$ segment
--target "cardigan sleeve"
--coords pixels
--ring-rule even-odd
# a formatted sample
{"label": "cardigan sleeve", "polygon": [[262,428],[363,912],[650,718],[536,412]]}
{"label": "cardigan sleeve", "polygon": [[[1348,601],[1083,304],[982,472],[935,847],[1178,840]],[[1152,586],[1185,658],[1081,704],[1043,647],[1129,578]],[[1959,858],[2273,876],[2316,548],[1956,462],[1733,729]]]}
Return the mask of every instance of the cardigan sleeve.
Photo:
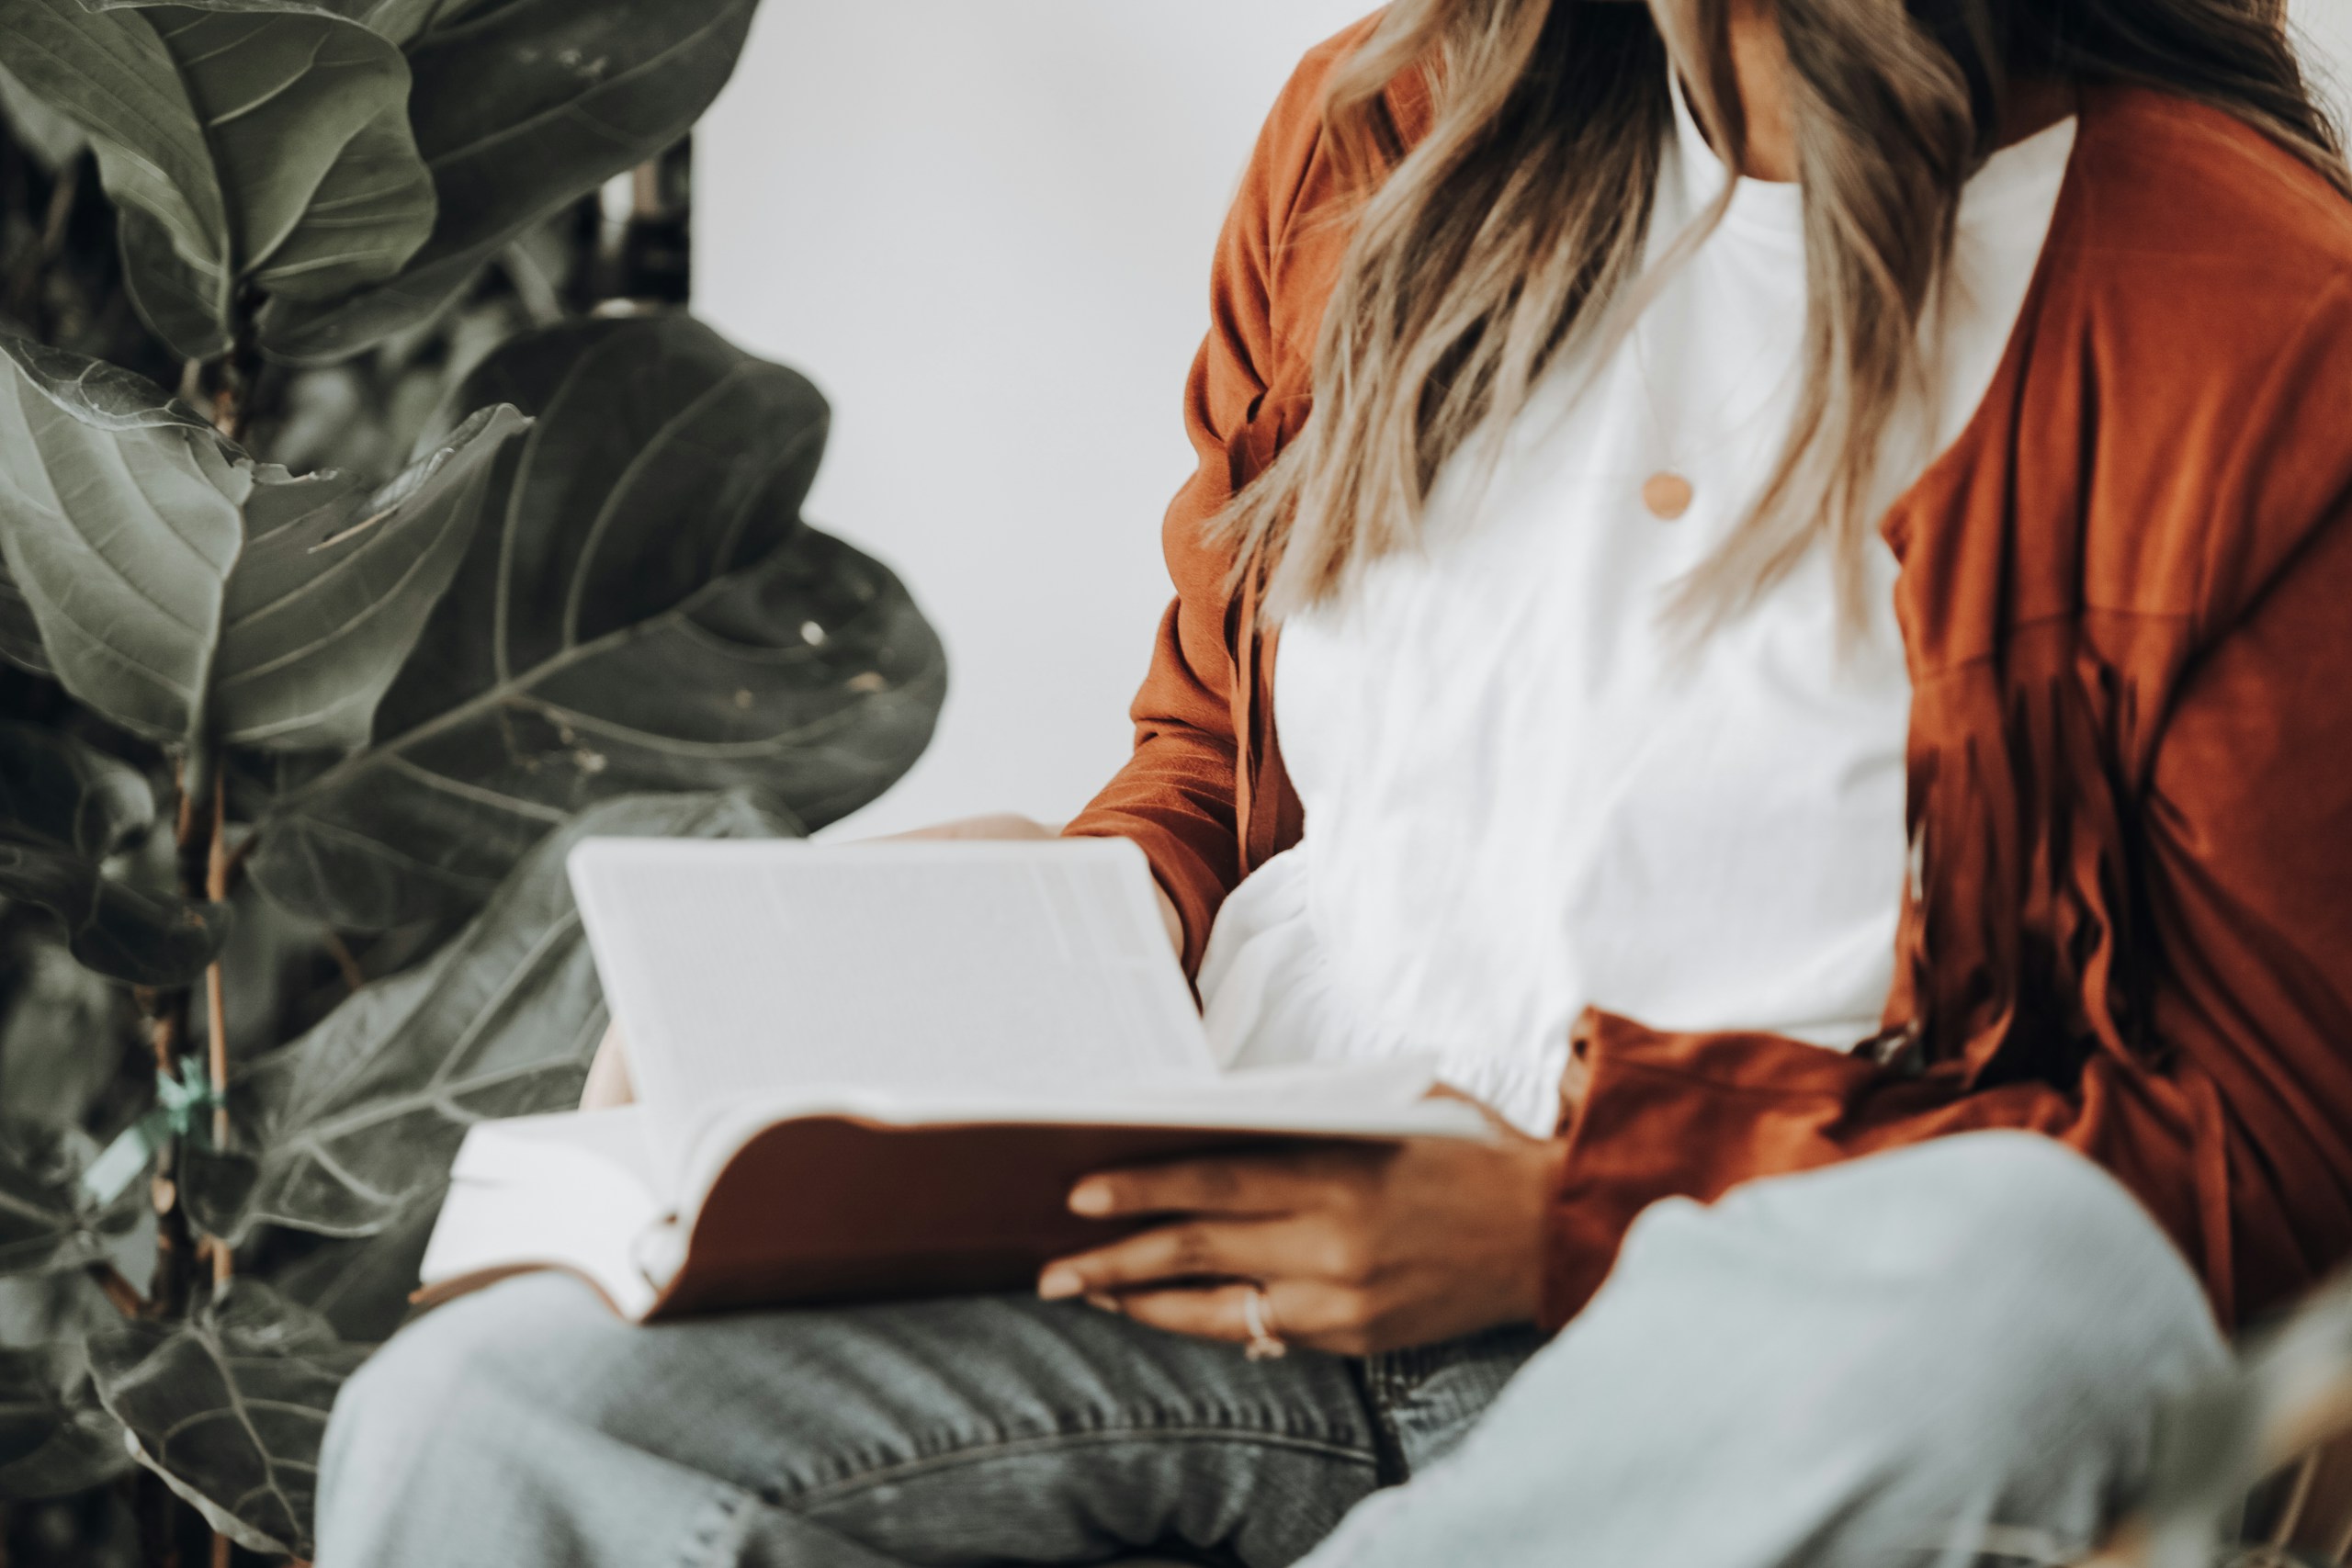
{"label": "cardigan sleeve", "polygon": [[1967,1085],[1955,1066],[1906,1076],[1870,1061],[1764,1034],[1668,1034],[1604,1014],[1587,1015],[1576,1040],[1586,1089],[1561,1128],[1567,1144],[1547,1247],[1544,1322],[1555,1329],[1579,1310],[1604,1279],[1626,1229],[1647,1203],[1674,1196],[1707,1201],[1748,1179],[1813,1168],[1940,1135],[1993,1127],[2037,1131],[2078,1148],[2130,1188],[2199,1271],[2223,1322],[2240,1321],[2299,1292],[2352,1253],[2352,509],[2337,499],[2331,521],[2305,533],[2239,622],[2214,640],[2181,683],[2142,798],[2142,897],[2158,962],[2148,1049],[2095,1048],[2075,1081]]}
{"label": "cardigan sleeve", "polygon": [[1131,707],[1136,746],[1128,763],[1066,829],[1070,835],[1130,838],[1142,848],[1183,921],[1186,972],[1196,973],[1216,910],[1243,874],[1238,801],[1237,681],[1231,551],[1208,536],[1208,526],[1271,457],[1269,434],[1260,429],[1278,374],[1298,381],[1305,362],[1275,318],[1283,234],[1322,139],[1323,84],[1361,29],[1355,28],[1310,53],[1284,89],[1261,133],[1218,242],[1212,274],[1210,327],[1186,384],[1185,422],[1197,466],[1164,518],[1163,548],[1177,594],[1161,622],[1147,677]]}

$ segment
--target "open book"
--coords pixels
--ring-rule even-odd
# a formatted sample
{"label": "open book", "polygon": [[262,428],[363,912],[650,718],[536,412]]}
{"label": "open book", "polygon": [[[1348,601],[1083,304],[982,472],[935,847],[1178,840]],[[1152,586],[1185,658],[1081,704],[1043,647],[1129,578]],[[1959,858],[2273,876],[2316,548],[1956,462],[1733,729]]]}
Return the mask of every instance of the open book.
{"label": "open book", "polygon": [[1144,856],[1126,841],[808,843],[595,840],[572,852],[571,877],[639,1099],[628,1108],[485,1122],[469,1131],[426,1257],[420,1301],[436,1301],[528,1269],[567,1269],[592,1282],[621,1315],[641,1320],[787,1303],[1027,1288],[1042,1264],[1134,1228],[1070,1215],[1066,1195],[1080,1175],[1125,1163],[1321,1138],[1488,1137],[1485,1117],[1467,1102],[1434,1098],[1425,1061],[1220,1073],[1163,931]]}

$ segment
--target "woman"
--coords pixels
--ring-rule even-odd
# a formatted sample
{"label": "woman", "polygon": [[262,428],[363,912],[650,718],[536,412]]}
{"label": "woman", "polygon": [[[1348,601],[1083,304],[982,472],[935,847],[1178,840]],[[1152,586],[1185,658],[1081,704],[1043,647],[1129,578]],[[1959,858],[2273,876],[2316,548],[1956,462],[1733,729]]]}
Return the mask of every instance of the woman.
{"label": "woman", "polygon": [[1133,837],[1151,857],[1216,1038],[1241,1063],[1426,1050],[1498,1120],[1494,1145],[1204,1162],[1090,1177],[1072,1206],[1177,1218],[1044,1273],[1038,1294],[623,1329],[565,1280],[519,1280],[426,1316],[359,1375],[336,1410],[322,1485],[322,1562],[1083,1562],[1154,1546],[1255,1563],[1316,1561],[1408,1563],[1476,1549],[1503,1562],[2061,1560],[2093,1540],[2143,1472],[2157,1404],[2221,1357],[2218,1331],[2280,1301],[2352,1252],[2352,213],[2346,166],[2266,0],[1406,0],[1313,53],[1275,110],[1226,233],[1188,411],[1203,466],[1167,525],[1177,595],[1139,704],[1136,758],[1069,831]]}

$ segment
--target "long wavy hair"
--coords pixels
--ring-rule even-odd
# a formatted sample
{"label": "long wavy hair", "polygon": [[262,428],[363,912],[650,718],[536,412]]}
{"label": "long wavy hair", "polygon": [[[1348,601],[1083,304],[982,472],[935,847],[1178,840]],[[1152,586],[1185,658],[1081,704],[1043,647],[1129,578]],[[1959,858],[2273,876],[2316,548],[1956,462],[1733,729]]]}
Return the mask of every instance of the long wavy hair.
{"label": "long wavy hair", "polygon": [[[1441,469],[1483,432],[1497,431],[1525,404],[1535,383],[1575,347],[1610,343],[1644,300],[1652,189],[1672,119],[1671,70],[1726,164],[1743,166],[1747,138],[1731,59],[1731,0],[1397,0],[1333,77],[1326,110],[1329,135],[1360,189],[1353,233],[1317,346],[1314,416],[1281,457],[1220,520],[1273,619],[1332,598],[1359,567],[1412,543]],[[1921,384],[1921,326],[1951,250],[1962,186],[1996,146],[2014,96],[2030,84],[2114,83],[2150,85],[2234,115],[2352,195],[2339,136],[2309,92],[2287,30],[2284,0],[1769,0],[1787,51],[1806,236],[1809,304],[1801,390],[1787,446],[1757,502],[1719,549],[1684,581],[1671,610],[1702,630],[1738,614],[1826,540],[1849,626],[1862,621],[1871,500],[1884,437],[1905,395]],[[1385,103],[1392,82],[1421,70],[1434,97],[1430,130],[1408,152]]]}

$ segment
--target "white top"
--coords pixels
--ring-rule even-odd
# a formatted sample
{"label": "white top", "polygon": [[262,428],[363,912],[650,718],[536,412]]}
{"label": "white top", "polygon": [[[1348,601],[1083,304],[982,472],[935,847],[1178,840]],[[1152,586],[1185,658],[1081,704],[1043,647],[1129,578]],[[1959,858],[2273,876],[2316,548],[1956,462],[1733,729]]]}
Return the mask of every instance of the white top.
{"label": "white top", "polygon": [[[1306,841],[1265,864],[1225,903],[1200,980],[1211,1041],[1231,1066],[1432,1052],[1443,1077],[1533,1133],[1551,1130],[1572,1024],[1589,1004],[1674,1030],[1758,1029],[1844,1048],[1875,1034],[1891,982],[1905,858],[1904,752],[1911,695],[1892,607],[1893,557],[1873,541],[1871,636],[1841,660],[1827,551],[1818,550],[1749,614],[1689,653],[1659,615],[1669,588],[1710,554],[1762,489],[1793,416],[1806,298],[1799,188],[1739,179],[1726,220],[1679,268],[1608,362],[1563,365],[1509,433],[1487,486],[1466,457],[1440,477],[1421,549],[1374,565],[1339,603],[1293,618],[1283,629],[1275,696],[1285,761],[1306,808]],[[2071,119],[1996,155],[1965,189],[1951,281],[1930,346],[1930,394],[1889,446],[1881,502],[1888,506],[1960,433],[1990,385],[2029,287],[2074,147]],[[1678,98],[1678,132],[1661,174],[1651,254],[1660,256],[1720,193],[1726,172]],[[1691,480],[1696,501],[1679,521],[1660,522],[1642,503],[1643,481],[1664,469]]]}

